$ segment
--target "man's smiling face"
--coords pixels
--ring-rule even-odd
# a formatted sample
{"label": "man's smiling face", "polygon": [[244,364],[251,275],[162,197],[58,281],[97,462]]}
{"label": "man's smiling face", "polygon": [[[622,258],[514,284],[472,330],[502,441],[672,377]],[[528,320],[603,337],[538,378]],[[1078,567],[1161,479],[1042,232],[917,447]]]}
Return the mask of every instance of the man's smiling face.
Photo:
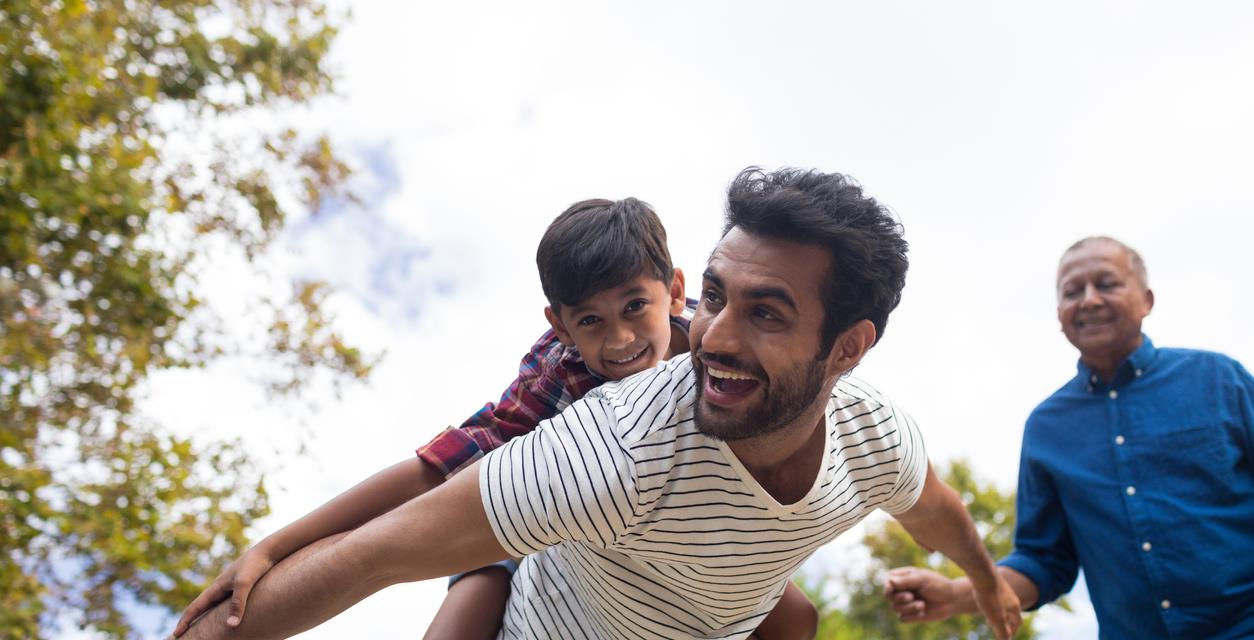
{"label": "man's smiling face", "polygon": [[1151,311],[1153,300],[1152,294],[1134,268],[1129,254],[1120,246],[1111,242],[1096,240],[1082,245],[1065,254],[1059,267],[1057,284],[1058,316],[1065,336],[1081,353],[1082,358],[1087,361],[1119,360],[1130,354],[1140,343],[1142,321]]}
{"label": "man's smiling face", "polygon": [[814,404],[825,399],[825,359],[819,359],[821,330],[825,315],[819,288],[827,276],[833,257],[822,247],[760,237],[734,228],[725,235],[711,256],[704,275],[700,304],[691,325],[690,338],[697,383],[696,427],[707,435],[724,440],[737,440],[764,435],[787,426]]}

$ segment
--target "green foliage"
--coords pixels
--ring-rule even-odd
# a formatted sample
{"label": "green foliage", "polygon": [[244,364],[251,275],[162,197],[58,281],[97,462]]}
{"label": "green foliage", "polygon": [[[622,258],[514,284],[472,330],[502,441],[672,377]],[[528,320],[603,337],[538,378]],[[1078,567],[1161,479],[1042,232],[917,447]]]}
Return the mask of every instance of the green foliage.
{"label": "green foliage", "polygon": [[[117,605],[121,599],[174,609],[187,603],[246,543],[245,526],[269,510],[260,473],[236,443],[199,444],[170,435],[135,410],[146,378],[163,368],[201,366],[225,354],[262,358],[276,373],[265,385],[281,394],[299,394],[319,372],[336,383],[365,378],[373,362],[338,336],[322,309],[326,291],[319,283],[289,283],[288,301],[259,296],[253,305],[270,329],[264,345],[248,345],[228,337],[212,307],[198,295],[197,276],[228,254],[262,275],[264,254],[294,208],[316,210],[329,198],[344,200],[347,171],[324,139],[306,140],[293,131],[256,131],[257,114],[304,103],[332,87],[322,62],[336,31],[317,0],[0,0],[0,549],[0,636],[40,637],[58,611],[115,638],[134,634]],[[233,141],[213,125],[232,118],[245,138]]]}
{"label": "green foliage", "polygon": [[[904,624],[898,621],[882,592],[885,577],[889,569],[906,566],[926,567],[949,577],[960,577],[963,571],[941,554],[928,552],[917,545],[906,531],[893,519],[868,531],[863,541],[871,555],[871,564],[863,574],[842,577],[822,576],[799,584],[820,608],[819,640],[878,640],[887,638],[917,640],[952,640],[993,637],[981,616],[957,616],[947,621],[921,624]],[[991,555],[996,559],[1008,555],[1013,549],[1014,517],[1014,494],[1000,492],[992,483],[979,483],[966,461],[954,461],[941,475],[963,498]],[[1031,614],[1025,614],[1023,623],[1015,638],[1021,640],[1035,638]],[[838,602],[832,595],[835,590],[848,596],[848,603]],[[837,589],[828,588],[832,582],[837,582]]]}

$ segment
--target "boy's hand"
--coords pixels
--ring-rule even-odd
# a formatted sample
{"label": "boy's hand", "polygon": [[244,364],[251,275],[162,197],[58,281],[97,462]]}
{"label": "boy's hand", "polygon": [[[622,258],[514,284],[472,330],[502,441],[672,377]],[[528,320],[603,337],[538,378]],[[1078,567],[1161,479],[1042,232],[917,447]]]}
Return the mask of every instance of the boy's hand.
{"label": "boy's hand", "polygon": [[254,546],[238,559],[227,566],[208,588],[190,603],[180,618],[174,631],[175,638],[183,635],[194,621],[229,596],[230,600],[227,624],[232,627],[238,626],[242,620],[249,593],[258,580],[270,570],[277,562],[262,549]]}

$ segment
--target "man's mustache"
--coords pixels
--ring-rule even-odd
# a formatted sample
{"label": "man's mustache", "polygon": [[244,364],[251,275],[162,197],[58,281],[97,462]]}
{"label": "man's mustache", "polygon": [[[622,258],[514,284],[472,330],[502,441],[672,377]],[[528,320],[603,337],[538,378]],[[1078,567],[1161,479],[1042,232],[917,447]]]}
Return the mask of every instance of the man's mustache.
{"label": "man's mustache", "polygon": [[704,364],[712,363],[722,365],[726,368],[750,375],[763,381],[769,380],[767,374],[759,365],[748,363],[726,354],[711,353],[704,350],[699,347],[694,356]]}

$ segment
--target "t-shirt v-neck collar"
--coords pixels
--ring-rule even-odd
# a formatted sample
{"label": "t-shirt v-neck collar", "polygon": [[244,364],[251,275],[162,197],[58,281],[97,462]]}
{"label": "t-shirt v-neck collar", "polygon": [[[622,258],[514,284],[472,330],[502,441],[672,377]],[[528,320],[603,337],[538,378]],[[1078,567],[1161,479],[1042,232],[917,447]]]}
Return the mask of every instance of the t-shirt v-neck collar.
{"label": "t-shirt v-neck collar", "polygon": [[729,463],[740,479],[752,492],[769,512],[777,516],[790,516],[803,511],[812,501],[823,485],[830,455],[831,419],[828,412],[824,410],[823,439],[823,454],[820,465],[809,489],[804,496],[795,502],[787,505],[779,503],[753,476],[730,448],[724,440],[715,440]]}

